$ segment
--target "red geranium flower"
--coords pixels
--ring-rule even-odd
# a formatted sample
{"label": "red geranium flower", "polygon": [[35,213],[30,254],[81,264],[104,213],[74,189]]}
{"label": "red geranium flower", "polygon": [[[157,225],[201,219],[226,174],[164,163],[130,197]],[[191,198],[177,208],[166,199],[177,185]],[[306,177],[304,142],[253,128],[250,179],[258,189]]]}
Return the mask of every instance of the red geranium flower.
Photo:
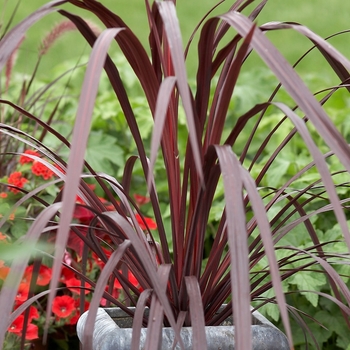
{"label": "red geranium flower", "polygon": [[27,266],[25,270],[24,274],[22,278],[22,283],[27,284],[29,285],[31,281],[32,275],[33,265],[29,265],[31,266]]}
{"label": "red geranium flower", "polygon": [[[20,188],[23,188],[24,184],[29,181],[26,178],[22,177],[22,173],[20,172],[13,172],[8,178],[7,182],[12,185],[16,186]],[[10,188],[9,190],[15,194],[16,194],[20,191],[18,189],[14,188]]]}
{"label": "red geranium flower", "polygon": [[137,194],[135,194],[133,195],[136,202],[138,206],[141,206],[149,202],[150,200],[150,198],[148,197]]}
{"label": "red geranium flower", "polygon": [[24,317],[25,316],[21,315],[14,320],[8,329],[8,331],[17,335],[21,335],[22,329],[23,329],[24,321]]}
{"label": "red geranium flower", "polygon": [[9,195],[5,192],[0,192],[0,198],[7,198],[8,196]]}
{"label": "red geranium flower", "polygon": [[[17,335],[21,337],[22,333],[24,325],[24,315],[19,315],[13,322],[8,329],[8,331]],[[27,326],[26,330],[25,339],[27,340],[31,340],[39,338],[38,333],[38,326],[30,323]]]}
{"label": "red geranium flower", "polygon": [[27,326],[25,338],[27,340],[33,340],[39,338],[38,331],[38,326],[31,323],[30,322]]}
{"label": "red geranium flower", "polygon": [[[29,316],[28,318],[30,323],[33,319],[39,319],[39,315],[40,316],[38,311],[37,308],[31,305],[29,308]],[[24,303],[18,302],[15,304],[15,308],[16,310],[19,306],[23,304]],[[24,315],[26,311],[25,310],[22,314],[24,317]]]}
{"label": "red geranium flower", "polygon": [[[98,255],[94,252],[92,252],[92,257],[97,265],[102,269],[105,265],[105,264]],[[103,247],[101,247],[107,258],[107,259],[111,256],[112,252],[109,250]]]}
{"label": "red geranium flower", "polygon": [[0,266],[0,280],[5,280],[7,276],[10,271],[10,268],[6,266],[2,265],[4,266]]}
{"label": "red geranium flower", "polygon": [[38,161],[34,161],[31,169],[33,174],[37,176],[41,176],[46,180],[50,179],[54,174],[55,173],[42,163]]}
{"label": "red geranium flower", "polygon": [[39,314],[38,310],[34,306],[30,306],[29,311],[29,322],[30,322],[34,319],[39,319]]}
{"label": "red geranium flower", "polygon": [[[71,325],[75,325],[78,321],[81,314],[80,305],[80,301],[79,299],[75,299],[75,304],[76,312],[69,321],[70,326]],[[83,312],[88,310],[90,305],[90,303],[89,302],[85,300],[84,307],[84,308]]]}
{"label": "red geranium flower", "polygon": [[73,278],[75,278],[75,273],[74,271],[70,269],[65,266],[63,266],[61,272],[60,282],[66,284],[67,280],[69,280]]}
{"label": "red geranium flower", "polygon": [[[139,214],[135,214],[135,216],[139,225],[141,229],[142,230],[146,230],[148,225],[148,227],[151,230],[153,230],[157,229],[157,225],[155,221],[151,218],[143,216],[142,218]],[[146,227],[145,223],[145,221],[147,225]]]}
{"label": "red geranium flower", "polygon": [[65,295],[61,296],[59,296],[55,297],[54,302],[53,300],[52,310],[55,315],[60,318],[65,318],[71,315],[75,308],[75,304],[74,300],[71,296]]}
{"label": "red geranium flower", "polygon": [[29,291],[29,284],[27,283],[21,283],[19,286],[16,297],[15,301],[23,302],[27,300]]}
{"label": "red geranium flower", "polygon": [[[34,162],[34,159],[26,156],[25,155],[21,155],[19,161],[19,163],[23,165],[23,164],[30,163]],[[40,155],[37,151],[31,150],[27,150],[23,153],[26,154],[33,155],[39,157],[40,157]]]}
{"label": "red geranium flower", "polygon": [[136,278],[131,271],[128,271],[128,279],[134,286],[138,286],[139,284],[139,283]]}
{"label": "red geranium flower", "polygon": [[[41,265],[39,269],[39,273],[37,279],[36,284],[40,286],[44,286],[48,285],[51,279],[52,273],[52,269],[44,265]],[[31,265],[27,267],[25,271],[24,278],[22,278],[26,281],[30,281],[33,271],[33,265]]]}
{"label": "red geranium flower", "polygon": [[[78,279],[74,277],[70,279],[65,281],[65,283],[69,290],[74,293],[80,294],[81,286],[81,280]],[[89,283],[85,282],[84,288],[91,288],[91,286]],[[84,289],[84,294],[86,294],[90,293],[90,290],[86,289]],[[74,288],[74,287],[78,287],[79,288]]]}

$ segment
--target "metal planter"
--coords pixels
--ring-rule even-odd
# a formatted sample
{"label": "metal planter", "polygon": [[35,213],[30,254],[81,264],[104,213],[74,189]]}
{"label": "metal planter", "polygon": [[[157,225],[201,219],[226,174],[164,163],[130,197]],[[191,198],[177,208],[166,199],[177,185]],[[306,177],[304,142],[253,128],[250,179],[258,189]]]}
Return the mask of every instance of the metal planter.
{"label": "metal planter", "polygon": [[[104,309],[100,308],[97,315],[93,337],[93,350],[129,350],[131,345],[132,333],[132,318],[119,308],[108,308]],[[258,312],[256,310],[253,314],[252,336],[253,344],[253,350],[290,350],[286,336],[277,328]],[[234,331],[234,326],[230,325],[223,325],[221,326],[210,326],[206,327],[207,342],[208,350],[235,350]],[[163,328],[162,335],[162,343],[159,350],[173,350],[174,332],[172,328]],[[183,327],[181,331],[181,336],[185,345],[186,350],[192,349],[192,327]],[[87,315],[88,311],[81,316],[77,325],[77,331],[79,339],[82,340]],[[147,328],[142,329],[140,342],[142,350],[145,343]],[[233,321],[229,319],[226,323],[230,324]],[[178,344],[175,349],[180,349]]]}

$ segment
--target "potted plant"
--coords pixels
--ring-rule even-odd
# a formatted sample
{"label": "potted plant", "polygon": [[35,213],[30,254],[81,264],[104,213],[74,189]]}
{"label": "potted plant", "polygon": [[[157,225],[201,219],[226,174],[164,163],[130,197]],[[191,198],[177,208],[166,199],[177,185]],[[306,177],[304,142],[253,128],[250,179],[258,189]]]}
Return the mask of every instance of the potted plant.
{"label": "potted plant", "polygon": [[[97,37],[84,18],[63,10],[57,10],[72,21],[93,49],[88,64],[82,88],[67,162],[49,149],[42,152],[59,166],[51,168],[65,183],[55,201],[40,213],[23,240],[38,239],[43,231],[55,231],[55,252],[47,311],[49,316],[69,236],[73,235],[84,243],[78,266],[74,271],[80,279],[80,309],[83,309],[86,289],[94,291],[81,339],[84,349],[92,349],[94,324],[101,297],[117,306],[133,318],[132,348],[138,350],[142,326],[147,326],[145,348],[154,349],[159,347],[163,325],[173,328],[173,339],[184,349],[181,327],[192,326],[193,349],[206,347],[206,326],[216,326],[233,314],[235,349],[252,349],[251,304],[278,303],[290,348],[294,347],[289,323],[288,310],[303,324],[296,308],[286,303],[282,282],[308,269],[327,277],[333,294],[317,293],[339,305],[346,319],[350,312],[348,288],[332,264],[345,262],[350,243],[344,204],[348,201],[347,193],[341,199],[332,179],[340,172],[348,174],[350,155],[348,144],[322,107],[337,90],[345,87],[350,62],[325,41],[300,24],[274,23],[258,26],[253,22],[267,2],[262,0],[247,17],[241,13],[252,1],[235,1],[228,13],[204,21],[199,34],[196,82],[188,81],[185,64],[188,48],[183,49],[174,1],[145,2],[150,28],[150,56],[132,31],[120,17],[97,1],[87,0],[50,2],[5,36],[0,47],[4,52],[3,63],[32,22],[66,2],[91,12],[108,28]],[[128,157],[120,180],[110,174],[97,172],[83,159],[100,76],[104,67],[127,124],[126,134],[134,141],[137,154]],[[340,78],[340,84],[318,100],[266,36],[264,32],[286,28],[295,29],[311,40]],[[252,50],[256,51],[280,83],[268,99],[245,109],[242,114],[236,115],[230,103],[244,65]],[[132,108],[128,93],[117,66],[107,51],[114,38],[138,80],[140,93],[146,100],[153,119],[152,137],[144,140],[136,108]],[[311,155],[310,162],[287,177],[282,177],[283,184],[273,188],[264,185],[264,179],[281,159],[290,144],[299,151],[304,147]],[[347,251],[343,254],[330,253],[323,248],[326,244],[318,235],[313,224],[314,217],[329,210],[333,212],[341,228]],[[20,276],[28,261],[27,257],[14,264],[1,292],[0,307],[6,317],[12,313],[8,299],[13,299]],[[313,244],[302,248],[287,244],[286,238],[293,235],[302,225]],[[280,112],[280,120],[266,135],[259,134],[260,127],[274,108]],[[91,251],[97,255],[103,267],[96,281],[87,274]],[[88,212],[89,220],[83,225],[71,224],[78,195],[81,200],[79,206]],[[141,208],[132,194],[146,188],[150,196],[148,206]],[[337,173],[329,171],[327,158],[335,159],[343,166]],[[291,105],[277,102],[280,92],[291,96]],[[116,280],[121,286],[124,294],[120,297],[113,295]],[[105,199],[101,200],[88,183],[93,180]],[[10,321],[31,304],[30,298],[21,309],[11,314]],[[318,178],[308,182],[307,177],[316,167]],[[154,218],[157,230],[151,231],[149,216]],[[252,150],[252,141],[259,137],[262,143]],[[42,121],[43,128],[54,134],[54,130]],[[283,251],[283,256],[277,258],[276,250]],[[33,140],[33,147],[45,146]],[[149,308],[148,317],[144,316],[145,308]],[[34,115],[28,112],[27,117],[35,119]],[[137,282],[130,281],[129,272]],[[277,142],[271,152],[271,142]],[[322,154],[324,147],[330,152]]]}

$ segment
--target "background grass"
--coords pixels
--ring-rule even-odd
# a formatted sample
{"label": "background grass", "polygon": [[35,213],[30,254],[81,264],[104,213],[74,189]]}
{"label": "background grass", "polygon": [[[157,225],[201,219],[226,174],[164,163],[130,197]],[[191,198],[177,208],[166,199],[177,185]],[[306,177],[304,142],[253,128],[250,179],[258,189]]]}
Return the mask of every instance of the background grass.
{"label": "background grass", "polygon": [[[318,34],[324,37],[343,30],[349,29],[348,15],[350,11],[350,2],[342,0],[295,0],[291,1],[281,0],[269,0],[263,11],[258,18],[258,25],[271,21],[294,21],[305,25]],[[37,23],[28,33],[27,37],[20,50],[17,66],[20,71],[30,74],[37,58],[38,48],[40,41],[55,23],[63,17],[58,14],[52,14]],[[100,0],[109,8],[120,15],[145,44],[147,42],[148,31],[144,0]],[[57,42],[52,50],[43,60],[40,66],[40,74],[43,78],[53,66],[69,58],[78,58],[81,54],[91,52],[78,33],[68,33],[64,39]],[[177,0],[177,6],[184,42],[188,40],[195,26],[209,9],[216,4],[218,0],[185,1]],[[292,64],[311,46],[309,41],[290,29],[267,34]],[[317,67],[321,74],[325,66],[322,57],[314,51],[297,69],[301,72],[309,72]],[[17,22],[48,1],[45,0],[32,0],[30,1],[21,1],[13,23]],[[347,57],[350,57],[350,34],[343,34],[329,41]],[[1,20],[6,25],[17,2],[13,0],[3,1]],[[196,65],[195,54],[195,45],[190,52],[190,58],[188,64],[189,74],[194,74]],[[215,15],[225,12],[234,1],[226,1],[214,11]],[[260,63],[254,53],[245,68],[249,69]],[[67,11],[73,8],[69,5],[65,5]],[[249,9],[259,3],[255,1]],[[93,19],[97,24],[98,22],[94,17]]]}

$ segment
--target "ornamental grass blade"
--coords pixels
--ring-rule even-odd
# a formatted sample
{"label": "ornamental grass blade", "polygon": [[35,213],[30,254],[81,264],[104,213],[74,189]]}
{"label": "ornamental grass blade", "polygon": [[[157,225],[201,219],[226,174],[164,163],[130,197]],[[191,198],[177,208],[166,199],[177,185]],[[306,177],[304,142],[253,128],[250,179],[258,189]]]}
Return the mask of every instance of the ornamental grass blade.
{"label": "ornamental grass blade", "polygon": [[146,305],[147,304],[152,293],[152,289],[145,289],[140,295],[135,309],[135,313],[133,319],[132,333],[133,335],[131,341],[131,350],[139,350],[140,346],[141,329],[143,324],[143,320],[144,312]]}
{"label": "ornamental grass blade", "polygon": [[176,81],[176,77],[166,77],[162,82],[159,91],[157,99],[156,108],[154,118],[154,126],[152,135],[150,157],[150,163],[149,168],[148,181],[147,181],[149,190],[150,192],[151,180],[151,175],[156,159],[161,140],[163,134],[163,130],[167,115],[167,111],[169,107],[169,103],[175,86]]}
{"label": "ornamental grass blade", "polygon": [[67,171],[63,193],[62,206],[62,214],[60,218],[60,223],[56,239],[56,246],[55,257],[50,285],[51,292],[48,299],[48,303],[46,325],[46,333],[51,312],[52,304],[55,294],[55,290],[57,286],[61,269],[61,264],[68,239],[70,225],[74,210],[76,198],[80,180],[81,172],[83,168],[85,151],[90,130],[91,119],[100,78],[110,44],[114,38],[121,30],[119,29],[108,29],[101,34],[94,45],[88,64],[84,80],[80,97],[72,139],[71,148],[68,162]]}
{"label": "ornamental grass blade", "polygon": [[223,77],[222,75],[219,80],[223,80],[221,87],[219,91],[214,94],[218,96],[216,105],[213,103],[210,113],[207,130],[210,134],[205,135],[209,138],[208,144],[220,144],[221,138],[227,117],[229,105],[231,101],[233,92],[244,60],[250,49],[250,42],[254,33],[255,27],[254,25],[245,38],[236,55]]}
{"label": "ornamental grass blade", "polygon": [[144,243],[145,239],[139,236],[138,234],[131,225],[129,221],[117,212],[107,212],[103,214],[108,216],[114,220],[122,231],[124,232],[127,238],[131,241],[132,245],[136,252],[141,263],[149,278],[154,292],[160,302],[171,327],[174,329],[176,338],[180,340],[180,345],[183,346],[181,339],[180,332],[180,327],[176,324],[175,317],[171,308],[169,299],[159,279],[156,268],[154,264],[153,259],[150,259],[148,253],[145,249]]}
{"label": "ornamental grass blade", "polygon": [[225,207],[227,227],[227,238],[230,250],[231,266],[231,280],[233,312],[235,323],[235,347],[238,350],[245,350],[252,349],[251,324],[250,299],[249,266],[246,220],[245,210],[243,198],[243,183],[242,174],[240,169],[241,165],[234,154],[230,146],[214,146],[218,157],[223,180],[225,201]]}
{"label": "ornamental grass blade", "polygon": [[263,242],[265,253],[268,260],[271,272],[271,279],[275,291],[277,302],[279,306],[283,322],[290,346],[291,349],[294,349],[293,345],[291,328],[287,311],[285,297],[282,288],[280,273],[275,253],[275,249],[270,226],[267,216],[264,204],[259,194],[254,181],[251,177],[248,171],[241,168],[243,181],[248,194],[259,230],[261,239]]}
{"label": "ornamental grass blade", "polygon": [[[150,307],[148,323],[147,328],[147,334],[144,348],[147,350],[160,349],[162,348],[162,330],[163,326],[164,310],[162,304],[155,293],[153,293]],[[157,272],[157,276],[159,279],[160,285],[164,292],[166,292],[167,284],[169,279],[169,275],[171,267],[171,265],[160,265]]]}
{"label": "ornamental grass blade", "polygon": [[201,293],[197,279],[193,276],[186,276],[185,280],[189,302],[189,308],[191,320],[192,329],[193,333],[193,350],[207,350],[207,344],[205,328],[205,322],[203,310],[203,306]]}
{"label": "ornamental grass blade", "polygon": [[158,2],[159,10],[161,16],[163,20],[166,36],[169,44],[172,61],[174,68],[175,75],[177,79],[177,87],[182,100],[183,107],[185,112],[188,127],[190,143],[195,165],[197,170],[198,176],[202,185],[204,184],[204,180],[202,170],[202,159],[200,149],[200,142],[195,121],[191,93],[188,84],[183,48],[181,38],[181,33],[176,12],[174,3],[170,1],[163,2]]}
{"label": "ornamental grass blade", "polygon": [[93,298],[92,298],[89,310],[84,329],[83,337],[81,341],[83,346],[84,350],[92,350],[93,334],[95,320],[100,302],[101,299],[105,290],[105,286],[108,284],[108,280],[118,263],[122,258],[126,250],[131,244],[130,240],[125,240],[111,255],[106,264],[102,270],[97,282]]}
{"label": "ornamental grass blade", "polygon": [[25,34],[30,27],[43,17],[52,12],[57,11],[56,6],[66,3],[69,0],[55,0],[57,1],[52,1],[46,4],[28,16],[21,22],[9,31],[0,41],[0,71],[1,71],[13,52],[18,46],[25,35]]}

